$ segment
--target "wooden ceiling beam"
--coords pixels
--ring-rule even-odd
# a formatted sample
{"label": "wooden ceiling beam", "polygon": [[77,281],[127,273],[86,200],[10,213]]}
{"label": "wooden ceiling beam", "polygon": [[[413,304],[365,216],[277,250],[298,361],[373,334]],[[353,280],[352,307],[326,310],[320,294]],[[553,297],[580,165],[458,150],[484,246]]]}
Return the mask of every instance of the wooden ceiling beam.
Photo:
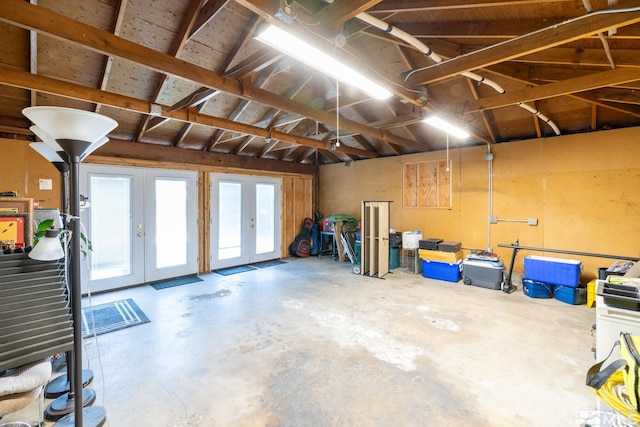
{"label": "wooden ceiling beam", "polygon": [[[484,70],[505,78],[522,83],[528,86],[536,87],[540,85],[540,82],[535,80],[550,78],[551,74],[545,74],[536,68],[529,68],[513,63],[492,65]],[[623,108],[618,104],[598,100],[595,95],[588,92],[582,92],[565,95],[572,98],[595,106],[600,107],[621,113],[628,114],[636,117],[640,117],[640,109],[627,107]],[[556,76],[565,77],[561,80],[566,80],[570,78],[584,76],[594,74],[585,72],[581,70],[571,70],[567,73],[560,69],[561,72]],[[615,87],[622,87],[634,90],[640,90],[640,82],[628,82],[620,85],[615,85]]]}
{"label": "wooden ceiling beam", "polygon": [[[93,103],[99,103],[113,107],[145,114],[150,110],[151,102],[106,92],[92,88],[47,77],[32,75],[31,73],[17,71],[11,67],[0,65],[0,82],[11,86],[25,88],[29,87],[42,92]],[[267,130],[250,125],[198,113],[195,109],[179,110],[171,111],[168,106],[161,106],[165,115],[169,118],[187,123],[191,123],[238,132],[243,134],[254,135],[264,138],[267,136]],[[278,139],[300,145],[305,145],[320,148],[328,148],[328,144],[311,139],[278,132]],[[377,157],[379,153],[362,150],[357,150],[359,157]]]}
{"label": "wooden ceiling beam", "polygon": [[620,68],[616,69],[579,77],[569,80],[547,84],[480,99],[464,104],[464,112],[472,112],[498,108],[537,100],[566,95],[576,92],[582,92],[626,82],[640,80],[640,70],[633,68]]}
{"label": "wooden ceiling beam", "polygon": [[[529,34],[487,47],[483,49],[450,59],[410,74],[406,81],[413,87],[442,80],[475,70],[554,47],[598,33],[640,22],[640,11],[629,11],[621,13],[594,13],[585,15],[581,18],[548,27],[544,30]],[[629,0],[619,3],[617,7],[623,8],[640,6],[640,0]]]}
{"label": "wooden ceiling beam", "polygon": [[[514,62],[520,62],[532,64],[557,65],[580,66],[598,66],[610,68],[610,64],[603,49],[584,49],[562,48],[554,48],[513,59]],[[616,49],[611,52],[617,66],[622,67],[640,67],[640,59],[637,50],[631,49]]]}
{"label": "wooden ceiling beam", "polygon": [[205,26],[228,4],[230,0],[210,0],[202,7],[201,7],[190,31],[188,37],[189,38],[193,37],[197,32]]}
{"label": "wooden ceiling beam", "polygon": [[618,103],[637,105],[640,105],[640,93],[633,91],[615,89],[607,88],[597,90],[597,98],[600,100]]}
{"label": "wooden ceiling beam", "polygon": [[124,141],[111,139],[108,143],[99,148],[87,158],[86,162],[95,163],[110,162],[110,158],[119,158],[144,161],[155,163],[180,164],[187,164],[191,166],[200,166],[204,169],[223,167],[227,169],[247,169],[263,171],[303,174],[316,174],[316,166],[266,159],[261,159],[244,156],[237,156],[221,153],[206,152],[195,150],[186,150],[174,147],[149,144],[140,144]]}
{"label": "wooden ceiling beam", "polygon": [[[515,20],[477,21],[452,21],[400,23],[394,26],[420,39],[435,39],[442,38],[465,39],[497,39],[501,40],[516,37],[522,34],[530,33],[549,26],[549,21],[540,19],[527,19]],[[615,35],[606,37],[610,39],[640,39],[640,26],[631,25],[618,29]],[[558,16],[558,22],[571,18],[562,19]],[[588,37],[597,38],[596,34]]]}
{"label": "wooden ceiling beam", "polygon": [[342,0],[329,4],[312,15],[312,18],[317,22],[333,28],[337,30],[347,21],[353,18],[360,13],[364,12],[383,1],[381,0]]}
{"label": "wooden ceiling beam", "polygon": [[[114,35],[119,35],[124,21],[125,13],[128,2],[128,0],[120,0],[117,6],[116,15],[114,22],[113,31],[112,31]],[[106,90],[111,72],[112,66],[114,60],[114,56],[106,56],[103,66],[101,82],[100,87],[101,90]],[[93,112],[99,113],[101,108],[101,104],[96,104]]]}
{"label": "wooden ceiling beam", "polygon": [[571,0],[491,0],[467,0],[463,1],[457,0],[432,0],[428,2],[421,0],[386,0],[380,4],[371,8],[368,12],[383,13],[412,12],[442,10],[495,7],[516,6],[543,4],[573,1]]}
{"label": "wooden ceiling beam", "polygon": [[[378,68],[370,64],[363,66],[364,61],[352,53],[344,53],[334,42],[335,33],[333,30],[327,31],[327,27],[323,25],[310,25],[302,27],[296,23],[289,25],[285,25],[276,16],[276,3],[272,0],[236,0],[236,2],[244,6],[269,22],[280,27],[290,34],[323,51],[330,53],[333,58],[366,76],[368,76],[374,80],[380,80],[376,76],[371,74],[369,70]],[[416,98],[415,94],[406,88],[406,86],[398,76],[383,76],[391,84],[386,84],[386,88],[395,95],[406,100],[406,101],[417,105],[421,105],[421,101]],[[303,22],[312,22],[313,18],[307,16],[305,17],[297,17]],[[343,1],[337,3],[343,3]]]}
{"label": "wooden ceiling beam", "polygon": [[[182,21],[177,31],[177,35],[170,50],[170,55],[176,58],[179,56],[188,40],[190,31],[194,24],[199,10],[201,9],[205,0],[194,0],[189,2],[189,6],[185,13],[185,17]],[[158,102],[168,82],[170,75],[161,71],[157,83],[152,96],[153,102]],[[137,141],[141,140],[143,135],[148,131],[151,117],[146,115],[141,121],[136,136]]]}
{"label": "wooden ceiling beam", "polygon": [[[335,116],[330,113],[292,100],[284,99],[277,94],[256,88],[252,90],[250,95],[243,92],[240,82],[198,66],[116,36],[110,33],[60,15],[40,7],[34,6],[20,0],[3,0],[0,4],[0,20],[28,29],[36,30],[58,39],[69,41],[106,55],[113,55],[142,65],[153,70],[188,80],[213,89],[217,89],[238,97],[245,98],[275,108],[300,114],[313,120],[325,123],[332,123]],[[341,124],[346,129],[378,139],[389,139],[389,142],[399,145],[411,145],[412,141],[381,131],[343,117]]]}

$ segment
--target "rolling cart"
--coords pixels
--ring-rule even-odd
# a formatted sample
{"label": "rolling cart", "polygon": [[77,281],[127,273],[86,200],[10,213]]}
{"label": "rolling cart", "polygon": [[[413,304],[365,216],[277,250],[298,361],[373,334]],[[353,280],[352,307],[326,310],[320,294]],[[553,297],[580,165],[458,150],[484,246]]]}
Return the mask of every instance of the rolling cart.
{"label": "rolling cart", "polygon": [[350,261],[352,265],[352,270],[353,274],[359,275],[361,272],[361,268],[359,260],[357,260],[355,255],[354,250],[349,240],[346,236],[345,233],[341,233],[340,236],[341,240],[345,253]]}

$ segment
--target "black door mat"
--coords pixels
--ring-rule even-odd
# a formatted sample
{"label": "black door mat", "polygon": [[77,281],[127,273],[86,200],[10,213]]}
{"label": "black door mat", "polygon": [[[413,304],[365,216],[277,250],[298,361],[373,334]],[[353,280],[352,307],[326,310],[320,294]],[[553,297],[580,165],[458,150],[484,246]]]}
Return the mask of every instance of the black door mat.
{"label": "black door mat", "polygon": [[187,276],[176,278],[164,280],[156,282],[150,284],[155,290],[159,290],[174,287],[192,283],[203,281],[204,280],[195,275],[190,275],[192,276]]}
{"label": "black door mat", "polygon": [[226,276],[244,272],[248,271],[255,270],[258,268],[250,265],[240,265],[242,266],[238,266],[220,269],[214,270],[212,271],[214,272],[221,275]]}
{"label": "black door mat", "polygon": [[265,268],[283,264],[287,263],[285,261],[277,260],[267,260],[269,261],[265,261],[251,264],[253,266],[259,268]]}
{"label": "black door mat", "polygon": [[99,335],[142,324],[150,321],[144,313],[131,298],[88,307],[82,308],[82,334],[83,338],[95,335]]}

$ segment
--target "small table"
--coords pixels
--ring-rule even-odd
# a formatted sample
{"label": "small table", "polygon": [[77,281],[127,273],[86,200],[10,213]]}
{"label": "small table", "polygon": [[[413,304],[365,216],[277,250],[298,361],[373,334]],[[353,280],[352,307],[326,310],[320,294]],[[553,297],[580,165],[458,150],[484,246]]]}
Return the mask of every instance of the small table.
{"label": "small table", "polygon": [[[321,231],[320,248],[318,253],[318,257],[322,256],[320,255],[331,253],[332,259],[337,259],[337,251],[335,239],[335,235],[333,231]],[[325,238],[328,237],[330,246],[325,249]]]}

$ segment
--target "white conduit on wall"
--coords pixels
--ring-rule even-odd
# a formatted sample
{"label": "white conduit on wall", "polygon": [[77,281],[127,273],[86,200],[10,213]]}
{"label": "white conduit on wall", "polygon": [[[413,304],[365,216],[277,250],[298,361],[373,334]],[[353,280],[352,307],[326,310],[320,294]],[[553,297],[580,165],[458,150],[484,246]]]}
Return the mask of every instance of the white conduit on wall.
{"label": "white conduit on wall", "polygon": [[[443,61],[442,58],[413,36],[385,22],[366,13],[359,13],[356,17],[366,23],[388,33],[393,36],[410,44],[438,64]],[[525,103],[518,103],[517,105],[535,115],[550,126],[554,131],[556,135],[560,135],[560,131],[556,124],[535,108]],[[473,72],[463,72],[462,75],[475,81],[481,83],[488,85],[501,94],[506,92],[500,85],[493,81],[485,78]]]}

